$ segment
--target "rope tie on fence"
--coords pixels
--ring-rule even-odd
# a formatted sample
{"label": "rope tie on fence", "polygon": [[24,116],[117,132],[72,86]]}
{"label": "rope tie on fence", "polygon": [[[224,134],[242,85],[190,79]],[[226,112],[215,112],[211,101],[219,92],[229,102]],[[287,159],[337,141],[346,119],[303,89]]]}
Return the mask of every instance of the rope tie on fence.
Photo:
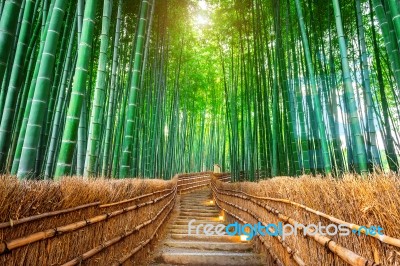
{"label": "rope tie on fence", "polygon": [[91,224],[90,220],[89,220],[85,218],[82,218],[85,220],[86,224],[86,225],[90,225]]}
{"label": "rope tie on fence", "polygon": [[3,241],[2,243],[2,247],[0,249],[0,253],[7,254],[11,253],[11,251],[8,247],[8,245],[6,241]]}
{"label": "rope tie on fence", "polygon": [[[329,243],[334,240],[330,239],[326,241],[324,245],[328,253],[333,253],[329,248]],[[366,262],[367,264],[367,261]]]}

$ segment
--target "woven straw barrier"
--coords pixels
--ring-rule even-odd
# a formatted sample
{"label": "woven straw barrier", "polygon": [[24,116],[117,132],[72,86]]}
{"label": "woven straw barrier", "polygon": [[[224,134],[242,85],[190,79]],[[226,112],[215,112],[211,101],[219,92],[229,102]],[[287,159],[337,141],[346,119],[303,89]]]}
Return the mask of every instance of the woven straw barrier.
{"label": "woven straw barrier", "polygon": [[[296,189],[305,189],[304,182],[315,185],[311,182],[320,182],[319,186],[326,186],[330,185],[329,189],[337,195],[345,196],[336,200],[342,202],[341,206],[337,205],[337,208],[348,208],[359,203],[351,197],[355,196],[356,188],[362,187],[365,193],[371,197],[370,191],[366,191],[369,186],[370,190],[382,188],[386,190],[381,193],[390,193],[398,189],[398,179],[391,177],[387,180],[382,179],[378,180],[372,179],[357,183],[353,180],[338,181],[307,178],[298,180],[285,178],[281,181],[264,181],[260,183],[238,183],[228,184],[216,179],[221,179],[220,174],[215,174],[211,186],[216,203],[231,219],[244,223],[255,224],[259,222],[265,226],[270,223],[277,224],[302,224],[307,225],[320,223],[325,226],[332,224],[343,224],[352,229],[358,229],[363,225],[369,226],[378,225],[384,228],[384,234],[378,237],[366,235],[365,230],[361,230],[359,235],[353,234],[346,236],[332,236],[316,234],[305,234],[300,228],[295,236],[287,236],[284,240],[279,236],[259,236],[255,237],[258,248],[271,255],[270,265],[399,265],[400,258],[398,232],[390,236],[387,231],[393,232],[393,226],[397,226],[396,218],[396,208],[392,210],[393,217],[388,216],[384,209],[379,214],[387,219],[381,219],[376,213],[365,219],[371,223],[360,223],[360,216],[366,216],[362,211],[351,213],[344,217],[329,215],[327,211],[331,211],[332,205],[326,206],[322,203],[330,201],[328,193],[320,193],[318,189],[313,190],[313,198],[307,199],[304,195],[296,193]],[[381,200],[378,191],[375,191],[376,199],[369,199],[369,203]],[[395,194],[390,200],[395,201],[399,199]],[[346,196],[340,192],[344,191],[349,192],[354,190]],[[311,194],[311,191],[304,191],[303,194]],[[288,198],[276,197],[280,194]],[[302,204],[290,198],[299,200]],[[398,207],[400,202],[396,202]],[[321,192],[325,190],[321,188]]]}
{"label": "woven straw barrier", "polygon": [[4,176],[0,178],[0,265],[142,265],[151,254],[156,239],[162,236],[164,228],[174,207],[177,193],[183,193],[209,185],[211,178],[209,173],[177,175],[170,181],[138,179],[114,180],[97,179],[93,180],[86,180],[75,178],[66,178],[59,182],[41,181],[19,181],[14,178]]}

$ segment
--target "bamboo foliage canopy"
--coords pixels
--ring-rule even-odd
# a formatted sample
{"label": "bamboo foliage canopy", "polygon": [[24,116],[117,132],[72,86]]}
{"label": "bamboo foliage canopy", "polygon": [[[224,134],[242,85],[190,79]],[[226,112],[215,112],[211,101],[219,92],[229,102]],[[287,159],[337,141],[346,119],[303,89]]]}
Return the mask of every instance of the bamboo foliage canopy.
{"label": "bamboo foliage canopy", "polygon": [[348,172],[356,172],[363,175],[376,171],[399,171],[400,131],[400,4],[394,0],[325,1],[321,0],[202,0],[134,1],[112,0],[1,0],[0,5],[0,172],[15,175],[22,179],[31,178],[59,179],[71,175],[93,177],[97,176],[123,178],[133,176],[170,179],[177,173],[206,171],[218,163],[222,170],[232,172],[232,180],[253,180],[277,176],[322,175],[339,177]]}

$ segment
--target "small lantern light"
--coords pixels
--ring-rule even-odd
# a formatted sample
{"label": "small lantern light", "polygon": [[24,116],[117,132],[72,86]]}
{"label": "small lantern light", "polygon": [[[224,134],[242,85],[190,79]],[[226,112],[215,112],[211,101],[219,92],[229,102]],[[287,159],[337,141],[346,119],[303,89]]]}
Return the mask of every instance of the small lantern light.
{"label": "small lantern light", "polygon": [[246,235],[241,235],[240,238],[241,241],[247,241],[248,240]]}
{"label": "small lantern light", "polygon": [[220,215],[219,218],[220,221],[224,221],[224,216],[222,215]]}

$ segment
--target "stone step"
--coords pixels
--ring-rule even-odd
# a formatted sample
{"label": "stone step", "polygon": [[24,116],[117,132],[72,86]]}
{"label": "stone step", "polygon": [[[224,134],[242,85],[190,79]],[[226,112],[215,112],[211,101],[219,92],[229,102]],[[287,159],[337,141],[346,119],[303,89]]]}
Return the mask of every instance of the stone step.
{"label": "stone step", "polygon": [[187,199],[183,198],[183,199],[181,198],[180,202],[195,202],[211,200],[211,198],[209,197],[199,197],[197,198],[185,198]]}
{"label": "stone step", "polygon": [[188,224],[191,220],[195,219],[196,221],[192,224],[196,224],[213,223],[224,223],[224,221],[220,221],[218,218],[204,217],[181,217],[183,218],[179,218],[174,221],[175,224]]}
{"label": "stone step", "polygon": [[208,221],[212,221],[219,222],[219,216],[212,216],[214,217],[204,216],[196,217],[196,215],[192,215],[194,216],[187,216],[177,217],[177,220],[175,221],[188,221],[188,222],[194,219],[197,221],[203,221],[207,222]]}
{"label": "stone step", "polygon": [[[172,228],[168,231],[171,233],[178,234],[188,234],[189,232],[188,226],[183,227],[185,228]],[[198,229],[200,235],[204,235],[204,228],[202,227],[200,227],[199,230]],[[192,227],[191,230],[191,234],[196,234],[196,228]],[[223,229],[222,231],[224,231]]]}
{"label": "stone step", "polygon": [[221,242],[199,241],[166,241],[165,245],[172,248],[179,248],[196,249],[203,250],[226,251],[251,251],[253,246],[249,243],[241,243]]}
{"label": "stone step", "polygon": [[[188,229],[188,224],[175,224],[173,225],[172,225],[168,228],[171,229]],[[219,224],[221,224],[216,222],[214,223],[208,223],[213,225],[215,226]],[[195,226],[199,224],[194,223],[191,225]]]}
{"label": "stone step", "polygon": [[199,205],[206,205],[210,203],[210,200],[206,199],[202,200],[194,200],[188,201],[190,200],[186,201],[180,201],[181,205],[183,204],[192,205],[198,206]]}
{"label": "stone step", "polygon": [[223,221],[221,222],[216,216],[212,217],[200,216],[180,216],[182,217],[177,217],[178,224],[185,224],[185,222],[188,223],[192,220],[197,220],[193,222],[192,223],[192,224],[211,223],[213,222],[218,223],[223,223]]}
{"label": "stone step", "polygon": [[176,240],[195,241],[202,241],[219,242],[223,242],[240,243],[240,237],[238,236],[231,236],[227,235],[219,236],[220,235],[207,236],[203,234],[199,235],[194,234],[188,235],[190,234],[183,234],[171,233],[171,238]]}
{"label": "stone step", "polygon": [[201,209],[195,210],[191,209],[187,209],[181,208],[178,210],[182,213],[188,213],[195,214],[199,213],[210,214],[214,214],[216,216],[220,216],[218,215],[223,212],[220,211],[215,209],[205,209],[207,210]]}
{"label": "stone step", "polygon": [[205,210],[220,210],[218,209],[213,206],[207,207],[209,206],[199,206],[199,204],[195,204],[197,205],[178,205],[181,210],[184,209],[188,209],[200,211]]}
{"label": "stone step", "polygon": [[206,252],[192,251],[189,250],[185,251],[167,251],[161,254],[161,262],[176,265],[198,265],[233,266],[240,266],[244,265],[249,266],[256,266],[263,265],[261,257],[255,254],[249,253],[241,253],[225,251],[213,252]]}
{"label": "stone step", "polygon": [[[214,266],[221,265],[232,266],[247,265],[251,266],[260,265],[266,265],[265,258],[261,255],[252,252],[253,246],[252,242],[248,241],[241,241],[240,236],[218,235],[213,235],[209,236],[204,233],[204,224],[210,224],[215,226],[228,223],[225,221],[220,221],[219,217],[222,212],[215,204],[215,202],[211,203],[213,196],[210,190],[203,189],[181,196],[179,204],[177,205],[178,215],[175,219],[168,227],[168,237],[155,257],[155,261],[150,265],[155,266],[191,265],[194,266],[207,265]],[[196,226],[203,224],[203,228],[199,228],[199,234],[196,234]],[[194,220],[191,224],[191,233],[189,236],[189,223]]]}
{"label": "stone step", "polygon": [[211,213],[220,213],[221,211],[217,209],[213,208],[206,208],[208,209],[202,208],[195,209],[185,208],[180,208],[180,211],[183,212],[194,212]]}
{"label": "stone step", "polygon": [[182,209],[182,207],[194,209],[201,209],[199,210],[208,209],[214,209],[212,210],[218,209],[214,206],[216,205],[203,205],[196,203],[192,203],[194,204],[181,204],[177,206],[180,206]]}
{"label": "stone step", "polygon": [[219,213],[217,212],[189,212],[180,210],[182,211],[179,213],[179,217],[212,217],[217,218],[219,217]]}

